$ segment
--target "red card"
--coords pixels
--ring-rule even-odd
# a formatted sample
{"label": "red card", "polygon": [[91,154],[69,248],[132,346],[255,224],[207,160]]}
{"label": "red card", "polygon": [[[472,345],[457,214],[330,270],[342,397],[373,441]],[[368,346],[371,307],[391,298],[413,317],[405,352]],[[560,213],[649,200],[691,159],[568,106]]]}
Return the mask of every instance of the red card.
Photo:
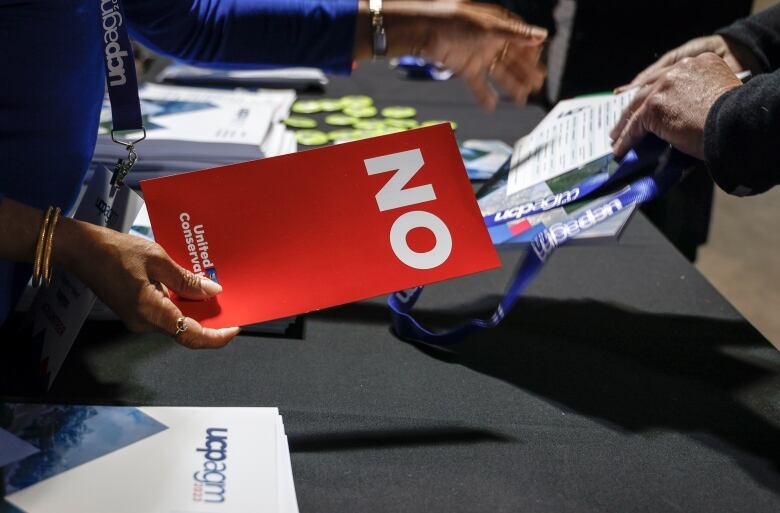
{"label": "red card", "polygon": [[450,125],[444,124],[303,152],[141,182],[156,241],[182,266],[219,282],[224,290],[214,301],[200,302],[173,298],[184,313],[210,327],[238,326],[298,314],[494,268],[500,265],[475,199]]}

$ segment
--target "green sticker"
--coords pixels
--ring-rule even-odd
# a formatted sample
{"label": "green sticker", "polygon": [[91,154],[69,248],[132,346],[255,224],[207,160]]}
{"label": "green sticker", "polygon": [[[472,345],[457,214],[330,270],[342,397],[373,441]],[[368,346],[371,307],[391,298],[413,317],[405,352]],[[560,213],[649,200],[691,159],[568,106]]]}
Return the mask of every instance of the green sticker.
{"label": "green sticker", "polygon": [[350,140],[353,136],[356,130],[350,129],[343,129],[339,130],[335,130],[328,132],[328,136],[331,141],[337,141]]}
{"label": "green sticker", "polygon": [[382,116],[388,118],[399,119],[414,118],[417,114],[416,108],[405,106],[393,106],[382,109]]}
{"label": "green sticker", "polygon": [[381,130],[385,128],[385,124],[381,120],[373,119],[364,119],[356,122],[354,126],[357,130],[373,131],[377,131]]}
{"label": "green sticker", "polygon": [[374,104],[374,100],[371,97],[363,95],[348,95],[341,98],[342,108],[353,107],[364,107],[371,106]]}
{"label": "green sticker", "polygon": [[355,117],[350,116],[343,114],[331,114],[325,117],[325,123],[334,126],[352,126],[359,120]]}
{"label": "green sticker", "polygon": [[343,109],[344,105],[340,99],[326,99],[328,98],[319,100],[320,106],[322,112],[335,112],[339,111]]}
{"label": "green sticker", "polygon": [[398,119],[388,118],[383,120],[385,125],[390,128],[409,129],[417,128],[419,126],[419,122],[414,119]]}
{"label": "green sticker", "polygon": [[284,120],[284,124],[293,128],[310,129],[317,127],[317,122],[315,119],[301,116],[292,116]]}
{"label": "green sticker", "polygon": [[299,130],[295,132],[296,141],[300,144],[307,146],[316,146],[326,144],[329,142],[329,138],[327,134],[318,130]]}
{"label": "green sticker", "polygon": [[292,112],[300,114],[311,114],[321,112],[321,102],[318,100],[299,100],[293,104],[292,109],[291,107]]}
{"label": "green sticker", "polygon": [[344,115],[351,116],[357,118],[370,118],[376,116],[378,111],[375,106],[350,106],[343,109]]}
{"label": "green sticker", "polygon": [[425,127],[432,126],[444,123],[449,123],[451,126],[452,130],[457,130],[458,126],[456,122],[452,121],[442,120],[426,120],[428,121],[423,121],[420,125],[421,127]]}
{"label": "green sticker", "polygon": [[381,131],[381,135],[386,135],[390,134],[403,132],[407,130],[408,129],[393,127],[386,127]]}

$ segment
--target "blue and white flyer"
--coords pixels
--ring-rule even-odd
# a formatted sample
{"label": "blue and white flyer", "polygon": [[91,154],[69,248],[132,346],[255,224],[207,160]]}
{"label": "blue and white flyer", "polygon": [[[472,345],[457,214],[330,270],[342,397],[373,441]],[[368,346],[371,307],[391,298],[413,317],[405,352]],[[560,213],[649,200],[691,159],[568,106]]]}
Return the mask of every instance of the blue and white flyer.
{"label": "blue and white flyer", "polygon": [[3,497],[0,501],[0,513],[61,513],[65,511],[84,513],[201,513],[298,512],[286,436],[277,408],[126,407],[22,404],[0,404],[0,485]]}

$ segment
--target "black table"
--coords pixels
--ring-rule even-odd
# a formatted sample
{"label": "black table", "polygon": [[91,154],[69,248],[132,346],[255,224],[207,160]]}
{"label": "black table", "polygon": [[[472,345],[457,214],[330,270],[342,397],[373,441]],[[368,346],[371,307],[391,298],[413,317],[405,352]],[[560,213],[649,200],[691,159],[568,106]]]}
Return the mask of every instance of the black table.
{"label": "black table", "polygon": [[[241,337],[218,352],[189,352],[159,335],[130,335],[117,323],[88,323],[46,400],[155,405],[243,405],[280,407],[289,436],[298,497],[302,512],[365,512],[590,511],[779,512],[780,503],[780,354],[754,329],[638,214],[617,244],[566,247],[557,253],[501,328],[472,337],[452,355],[400,342],[389,331],[389,314],[382,298],[307,315],[302,339]],[[380,65],[364,65],[351,79],[334,78],[328,96],[357,92],[373,95],[381,106],[394,103],[417,105],[421,118],[452,118],[460,124],[459,137],[500,138],[510,142],[526,132],[544,115],[539,108],[516,109],[504,104],[495,116],[485,116],[474,106],[459,82],[414,84],[396,79]],[[491,311],[523,250],[502,250],[503,269],[428,288],[418,308],[426,321],[448,325],[463,317]]]}

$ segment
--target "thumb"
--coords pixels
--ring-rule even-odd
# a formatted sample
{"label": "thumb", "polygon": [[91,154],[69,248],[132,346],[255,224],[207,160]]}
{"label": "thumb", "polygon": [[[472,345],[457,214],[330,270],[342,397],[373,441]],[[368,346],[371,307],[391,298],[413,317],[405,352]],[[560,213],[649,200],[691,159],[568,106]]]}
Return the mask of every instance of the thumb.
{"label": "thumb", "polygon": [[179,296],[186,299],[203,300],[217,295],[222,292],[222,287],[217,283],[205,277],[200,276],[176,264],[167,254],[162,258],[156,260],[154,264],[150,265],[149,274],[150,279],[154,281],[159,281]]}

